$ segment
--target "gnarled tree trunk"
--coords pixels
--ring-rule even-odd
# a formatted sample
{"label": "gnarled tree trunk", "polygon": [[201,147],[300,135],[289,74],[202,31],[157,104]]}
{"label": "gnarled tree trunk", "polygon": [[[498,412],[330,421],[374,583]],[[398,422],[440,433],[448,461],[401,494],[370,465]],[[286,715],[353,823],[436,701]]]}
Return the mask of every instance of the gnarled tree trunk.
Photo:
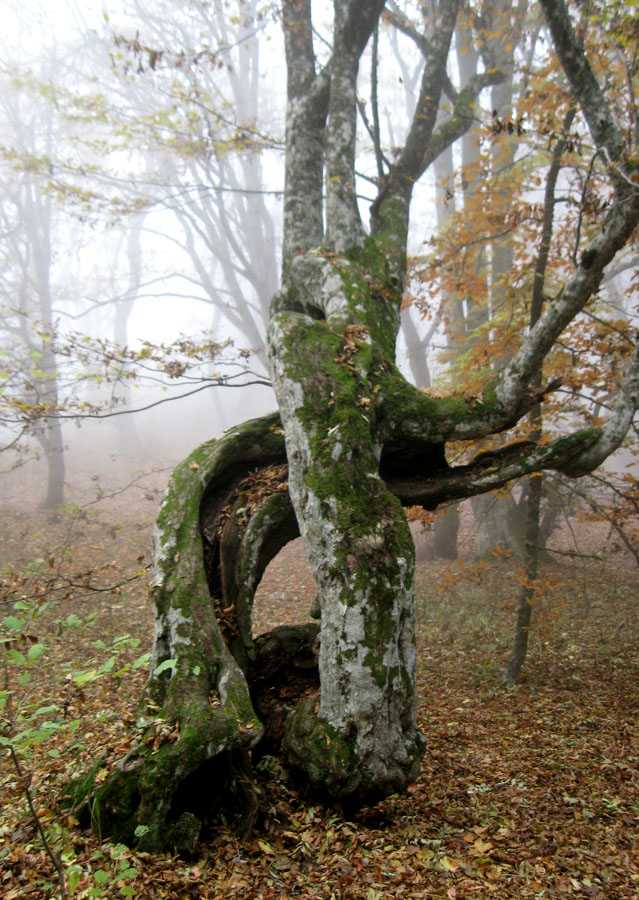
{"label": "gnarled tree trunk", "polygon": [[[626,242],[639,219],[639,193],[612,168],[615,202],[557,297],[544,310],[518,350],[476,396],[431,397],[408,383],[395,367],[394,352],[405,271],[408,219],[413,186],[434,158],[470,127],[479,90],[500,78],[494,58],[461,91],[451,91],[452,116],[437,129],[436,118],[459,3],[439,3],[428,40],[418,42],[426,60],[414,117],[401,153],[385,167],[367,236],[359,217],[355,183],[356,84],[359,58],[382,12],[384,1],[335,0],[333,52],[325,67],[316,71],[309,0],[284,0],[283,13],[289,82],[288,89],[283,287],[273,300],[268,338],[269,365],[281,415],[252,421],[199,448],[175,472],[158,518],[153,595],[156,624],[151,677],[139,711],[140,736],[133,750],[96,779],[101,763],[69,791],[77,803],[88,796],[85,812],[104,833],[147,849],[172,848],[192,852],[202,828],[220,808],[237,810],[240,830],[248,830],[258,811],[251,762],[262,751],[281,752],[317,792],[348,804],[368,803],[406,787],[418,772],[425,742],[417,727],[413,592],[414,548],[401,504],[432,508],[501,487],[513,479],[551,468],[576,476],[590,471],[622,442],[639,402],[639,348],[630,355],[615,407],[605,425],[572,433],[545,444],[524,440],[478,456],[467,465],[448,466],[446,443],[481,438],[508,430],[553,389],[537,382],[543,358],[599,285],[605,265]],[[254,641],[250,624],[252,599],[267,562],[299,529],[318,584],[321,623],[277,630]],[[624,165],[618,130],[594,80],[560,0],[542,0],[569,80],[586,113],[595,142],[618,166]],[[292,689],[284,704],[275,687],[285,678]]]}
{"label": "gnarled tree trunk", "polygon": [[[319,665],[322,690],[319,705],[309,701],[292,716],[285,735],[288,760],[303,770],[312,784],[332,795],[367,803],[406,787],[418,774],[424,743],[416,724],[413,572],[415,547],[401,506],[380,477],[380,462],[387,432],[386,404],[392,402],[392,380],[401,378],[392,365],[394,333],[390,303],[385,310],[391,322],[379,321],[380,292],[395,296],[391,280],[380,271],[376,281],[366,265],[344,259],[296,257],[290,269],[287,289],[279,299],[269,332],[270,365],[286,435],[290,492],[319,591],[321,621]],[[320,320],[297,310],[319,310]]]}
{"label": "gnarled tree trunk", "polygon": [[[248,773],[248,752],[264,735],[265,729],[257,714],[273,682],[297,669],[298,689],[318,684],[312,654],[318,626],[280,630],[270,637],[253,642],[250,614],[254,591],[268,562],[298,531],[287,493],[284,445],[277,415],[246,423],[198,449],[174,472],[160,511],[155,533],[153,598],[155,630],[150,679],[138,710],[139,737],[134,749],[116,764],[108,778],[99,787],[95,777],[107,760],[100,760],[89,774],[69,787],[69,798],[100,832],[147,849],[174,848],[186,853],[194,849],[203,823],[210,820],[220,808],[238,818],[240,831],[250,827],[256,815],[256,800]],[[271,739],[277,729],[271,703]],[[253,697],[249,685],[256,684]]]}

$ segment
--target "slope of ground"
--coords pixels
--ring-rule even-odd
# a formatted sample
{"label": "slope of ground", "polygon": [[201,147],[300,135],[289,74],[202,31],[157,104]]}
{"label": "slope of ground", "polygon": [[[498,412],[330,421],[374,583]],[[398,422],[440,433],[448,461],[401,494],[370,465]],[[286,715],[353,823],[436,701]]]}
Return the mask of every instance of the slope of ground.
{"label": "slope of ground", "polygon": [[[599,562],[590,558],[604,550],[605,530],[581,527],[581,557],[560,556],[561,564],[545,566],[530,655],[521,683],[510,693],[501,689],[499,675],[508,653],[519,589],[517,566],[505,558],[474,565],[470,533],[463,533],[464,563],[427,562],[418,566],[417,589],[420,719],[428,747],[420,777],[408,792],[348,819],[338,811],[321,808],[269,757],[261,762],[269,774],[264,801],[269,810],[258,834],[239,844],[230,829],[221,825],[195,861],[145,855],[80,832],[56,804],[62,782],[105,751],[122,755],[133,736],[135,702],[144,682],[144,657],[153,635],[148,593],[151,528],[157,506],[157,482],[152,479],[112,499],[71,509],[57,517],[6,508],[1,517],[2,619],[23,617],[2,677],[14,690],[12,707],[0,710],[5,735],[18,740],[21,778],[7,750],[0,755],[0,895],[6,900],[60,897],[58,878],[26,802],[27,789],[53,852],[59,854],[69,896],[84,898],[181,898],[263,900],[274,898],[442,898],[450,899],[571,897],[629,900],[639,897],[639,665],[636,575],[630,561],[618,552]],[[298,541],[285,549],[267,570],[256,600],[256,633],[281,622],[305,621],[315,587]],[[23,736],[28,727],[39,732],[31,743]],[[572,552],[568,534],[556,546]]]}

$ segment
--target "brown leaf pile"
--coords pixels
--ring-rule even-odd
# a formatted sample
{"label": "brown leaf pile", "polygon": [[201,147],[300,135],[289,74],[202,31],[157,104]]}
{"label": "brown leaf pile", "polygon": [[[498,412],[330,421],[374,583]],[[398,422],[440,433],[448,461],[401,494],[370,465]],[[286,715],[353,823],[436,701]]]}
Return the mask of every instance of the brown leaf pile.
{"label": "brown leaf pile", "polygon": [[[139,853],[80,832],[59,810],[56,799],[63,781],[108,749],[115,756],[126,751],[132,735],[132,713],[144,673],[103,679],[76,691],[56,675],[68,661],[91,657],[92,640],[107,640],[126,631],[141,638],[141,648],[128,652],[129,661],[150,647],[150,612],[143,580],[133,581],[109,593],[68,592],[63,612],[86,616],[88,603],[98,612],[94,623],[82,633],[55,631],[60,609],[48,622],[56,663],[42,673],[43,692],[64,691],[69,715],[83,719],[71,745],[52,740],[33,755],[30,783],[41,818],[61,852],[71,896],[82,898],[193,898],[197,900],[271,900],[279,898],[468,900],[571,897],[628,900],[639,897],[639,663],[636,576],[628,560],[619,554],[608,563],[575,562],[547,569],[548,593],[536,613],[530,655],[521,684],[506,693],[498,676],[507,658],[518,592],[516,567],[505,558],[473,572],[449,563],[425,563],[418,571],[419,717],[428,744],[421,775],[407,793],[349,817],[318,805],[277,762],[267,760],[263,800],[269,811],[259,833],[240,844],[229,827],[219,826],[194,861]],[[120,582],[141,565],[135,558],[147,553],[151,520],[147,508],[125,506],[111,512],[111,531],[101,522],[50,523],[37,516],[7,512],[3,518],[5,550],[14,568],[37,555],[47,561],[52,547],[64,545],[64,570]],[[56,875],[43,849],[10,761],[3,756],[0,774],[0,896],[5,900],[45,900],[59,896]],[[298,545],[294,543],[268,568],[256,602],[257,631],[281,622],[305,621],[315,587]]]}

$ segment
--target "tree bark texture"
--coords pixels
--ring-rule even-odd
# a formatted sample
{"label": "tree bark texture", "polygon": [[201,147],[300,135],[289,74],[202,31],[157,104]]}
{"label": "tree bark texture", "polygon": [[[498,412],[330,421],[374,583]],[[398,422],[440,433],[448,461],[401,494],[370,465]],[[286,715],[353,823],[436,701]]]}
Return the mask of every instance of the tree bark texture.
{"label": "tree bark texture", "polygon": [[[321,611],[320,674],[322,689],[319,707],[308,704],[292,716],[287,732],[288,759],[304,770],[311,783],[341,797],[367,803],[406,787],[417,776],[424,743],[416,724],[413,570],[415,549],[401,506],[379,475],[383,438],[377,426],[384,382],[392,365],[382,352],[394,335],[393,308],[385,310],[389,320],[382,334],[370,335],[381,324],[366,314],[371,290],[369,272],[346,260],[336,265],[320,258],[295,261],[282,306],[289,306],[273,317],[269,333],[270,365],[286,436],[290,492],[319,591]],[[309,285],[316,285],[311,300],[323,317],[319,320],[293,310],[304,302]],[[385,279],[376,289],[395,293]]]}
{"label": "tree bark texture", "polygon": [[[589,433],[538,452],[527,445],[512,449],[497,467],[493,458],[453,470],[444,461],[443,446],[420,439],[384,441],[383,395],[400,375],[372,352],[363,332],[333,328],[301,315],[298,327],[322,328],[332,356],[332,373],[308,388],[326,417],[310,430],[319,455],[292,474],[297,451],[289,448],[289,470],[280,418],[275,415],[248,422],[199,448],[174,471],[156,526],[152,595],[155,621],[151,674],[137,714],[138,732],[132,749],[122,760],[103,759],[67,789],[67,804],[102,835],[150,850],[166,849],[192,853],[204,828],[212,827],[221,813],[235,819],[240,833],[249,830],[260,812],[252,763],[265,753],[281,753],[319,793],[352,804],[370,802],[404,787],[417,773],[424,744],[416,726],[415,653],[413,634],[413,542],[400,504],[435,506],[449,494],[465,497],[508,481],[514,466],[560,464],[593,439]],[[283,545],[299,534],[292,496],[302,505],[302,521],[320,592],[322,622],[279,628],[254,640],[251,628],[252,599],[266,566]],[[356,394],[331,402],[335,384]],[[378,424],[379,443],[371,438],[371,420]],[[358,439],[346,448],[350,428]],[[365,370],[378,381],[361,380]]]}

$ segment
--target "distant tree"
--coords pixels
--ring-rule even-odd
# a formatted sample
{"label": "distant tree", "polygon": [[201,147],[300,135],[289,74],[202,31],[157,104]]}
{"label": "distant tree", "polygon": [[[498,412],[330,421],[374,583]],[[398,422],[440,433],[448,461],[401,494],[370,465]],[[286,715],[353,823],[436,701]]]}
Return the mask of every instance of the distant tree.
{"label": "distant tree", "polygon": [[[498,372],[515,353],[524,333],[533,326],[548,298],[568,274],[610,200],[606,169],[597,167],[598,151],[593,149],[583,121],[576,114],[573,94],[565,87],[563,71],[541,52],[545,29],[537,26],[522,34],[521,49],[514,63],[518,92],[500,85],[491,89],[490,126],[476,129],[474,158],[468,155],[457,182],[449,177],[449,206],[453,206],[460,179],[465,203],[433,240],[432,259],[423,261],[421,277],[426,284],[455,288],[464,299],[463,304],[447,303],[445,316],[451,341],[446,357],[450,367],[449,381],[475,393],[488,372]],[[565,427],[565,416],[577,413],[595,425],[619,386],[618,355],[625,356],[634,343],[633,324],[613,283],[636,258],[636,242],[633,238],[602,281],[596,298],[571,324],[544,363],[545,370],[562,379],[564,385],[542,407],[537,408],[508,433],[488,437],[472,447],[487,452],[516,437],[545,442]],[[532,611],[539,589],[537,564],[559,513],[558,480],[537,475],[520,483],[513,493],[505,490],[472,497],[481,556],[500,547],[525,564],[514,650],[504,680],[514,682],[525,657]],[[606,80],[617,85],[627,83],[625,56],[621,51],[629,24],[618,13],[588,20],[582,17],[582,27],[596,58],[602,43],[608,46]],[[637,288],[627,281],[627,305]],[[636,142],[630,126],[627,131],[629,146]],[[543,376],[540,369],[536,384],[540,388]],[[612,342],[617,352],[608,354]]]}
{"label": "distant tree", "polygon": [[[113,67],[94,30],[70,39],[65,54],[47,45],[30,67],[23,57],[6,63],[1,148],[5,193],[2,317],[3,381],[0,402],[5,433],[0,449],[26,448],[28,436],[39,440],[50,469],[46,505],[53,508],[62,502],[64,477],[62,423],[65,418],[120,414],[135,378],[172,388],[171,397],[214,385],[237,383],[238,372],[253,380],[246,360],[228,352],[220,356],[225,341],[211,341],[210,336],[161,348],[147,344],[136,351],[128,348],[127,320],[138,300],[163,289],[157,286],[161,276],[144,245],[154,224],[146,216],[158,207],[175,208],[175,196],[180,196],[179,216],[186,230],[179,251],[187,250],[192,266],[180,272],[171,250],[172,296],[179,302],[185,294],[175,292],[175,279],[181,277],[191,294],[215,305],[216,331],[245,332],[250,349],[263,349],[268,296],[277,288],[275,242],[267,233],[261,251],[257,233],[274,227],[264,201],[259,173],[260,153],[223,114],[238,103],[242,90],[254,111],[259,75],[250,9],[246,5],[241,21],[231,25],[219,8],[202,13],[223,31],[208,53],[188,48],[198,35],[194,22],[174,9],[177,37],[183,41],[181,62],[176,52],[162,73],[148,67],[166,107],[135,108],[151,51],[108,28]],[[246,262],[246,238],[252,240],[262,261],[250,271],[266,285],[257,301],[231,250],[230,240]],[[146,25],[164,40],[168,37],[166,17],[161,32],[158,10]],[[224,81],[237,89],[230,101],[224,98],[218,65],[223,62]],[[134,428],[131,416],[117,418],[130,443]],[[194,70],[201,77],[198,92],[188,93]],[[266,384],[263,353],[259,369],[259,384]],[[242,125],[248,135],[254,113],[249,111]],[[169,227],[161,236],[170,243],[177,233]],[[123,69],[135,59],[136,71],[123,76]],[[59,261],[72,245],[64,271]],[[219,203],[221,186],[230,202]],[[209,80],[210,95],[202,83],[203,72]],[[214,180],[217,189],[201,186]],[[193,203],[182,202],[190,192]],[[127,181],[133,167],[136,177]]]}
{"label": "distant tree", "polygon": [[[265,91],[261,35],[271,18],[255,0],[234,6],[220,2],[187,7],[172,0],[151,4],[137,0],[121,15],[106,19],[101,40],[91,48],[99,66],[111,58],[111,72],[105,76],[106,85],[95,108],[108,147],[125,146],[135,162],[120,184],[131,209],[164,210],[173,214],[147,226],[166,242],[172,260],[183,267],[173,274],[182,279],[182,295],[211,304],[216,329],[241,335],[246,345],[263,355],[270,298],[278,286],[278,189],[266,184],[263,157],[271,151],[269,167],[279,167],[283,110],[273,100],[273,92]],[[88,106],[83,90],[67,100],[70,111]],[[104,187],[107,191],[109,158],[104,161]],[[139,165],[143,159],[144,176],[140,178]]]}
{"label": "distant tree", "polygon": [[[636,159],[625,138],[627,108],[597,80],[563,0],[541,0],[554,46],[610,187],[609,202],[594,221],[569,270],[558,273],[553,297],[498,372],[485,371],[475,390],[439,398],[411,386],[394,366],[395,340],[406,272],[409,214],[415,185],[434,159],[471,126],[480,90],[501,78],[496,61],[452,92],[452,115],[437,127],[449,48],[460,4],[443,2],[434,10],[415,113],[395,154],[386,153],[368,231],[360,218],[355,169],[358,71],[361,57],[384,8],[384,0],[335,0],[332,44],[324,65],[317,62],[309,2],[294,0],[283,5],[288,87],[282,289],[273,297],[268,337],[269,365],[281,415],[251,421],[198,450],[176,470],[158,520],[154,590],[155,636],[150,682],[140,708],[141,739],[122,761],[94,782],[102,761],[70,791],[91,798],[84,810],[100,831],[148,850],[166,846],[192,852],[204,821],[219,803],[236,811],[245,830],[260,809],[251,766],[263,752],[280,752],[312,789],[345,805],[367,804],[404,789],[418,774],[425,742],[417,726],[413,577],[414,547],[401,503],[431,507],[502,486],[513,478],[552,468],[574,478],[594,470],[624,439],[639,403],[639,349],[619,354],[620,382],[612,409],[603,423],[564,432],[543,444],[527,440],[453,466],[446,459],[446,446],[510,430],[558,386],[554,378],[538,383],[542,363],[600,286],[605,268],[630,239],[639,218]],[[279,629],[253,640],[250,623],[252,596],[267,562],[299,529],[318,585],[322,624]],[[312,665],[317,652],[319,687]]]}
{"label": "distant tree", "polygon": [[55,243],[63,238],[57,227],[58,219],[56,205],[47,190],[47,160],[56,138],[52,109],[24,103],[22,97],[5,82],[0,103],[0,131],[3,135],[4,144],[0,166],[0,224],[2,243],[0,282],[0,346],[6,359],[0,396],[2,407],[8,399],[12,408],[6,425],[18,421],[19,433],[32,435],[39,443],[47,461],[47,483],[43,506],[52,510],[63,502],[65,469],[61,422],[55,415],[58,405],[58,363],[55,350],[56,323],[54,309],[55,297],[53,279],[54,260],[60,249]]}

